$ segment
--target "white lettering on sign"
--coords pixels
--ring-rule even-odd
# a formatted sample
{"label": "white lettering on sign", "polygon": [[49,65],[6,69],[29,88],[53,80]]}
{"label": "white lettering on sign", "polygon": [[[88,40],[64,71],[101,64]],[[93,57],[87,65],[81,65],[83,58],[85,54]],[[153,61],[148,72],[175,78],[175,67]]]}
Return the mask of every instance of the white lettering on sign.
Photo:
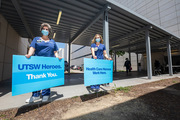
{"label": "white lettering on sign", "polygon": [[42,73],[44,74],[35,74],[37,75],[31,74],[26,74],[26,75],[28,78],[28,80],[37,79],[51,77],[55,77],[59,76],[55,73],[46,73],[48,74]]}

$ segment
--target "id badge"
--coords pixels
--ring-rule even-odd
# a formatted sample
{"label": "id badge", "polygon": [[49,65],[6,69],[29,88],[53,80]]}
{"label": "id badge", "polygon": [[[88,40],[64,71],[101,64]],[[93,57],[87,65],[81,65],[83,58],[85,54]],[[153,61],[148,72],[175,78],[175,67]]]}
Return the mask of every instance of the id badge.
{"label": "id badge", "polygon": [[37,43],[41,43],[42,42],[41,38],[40,40],[37,40]]}
{"label": "id badge", "polygon": [[94,51],[97,51],[98,49],[98,47],[96,47],[95,46]]}

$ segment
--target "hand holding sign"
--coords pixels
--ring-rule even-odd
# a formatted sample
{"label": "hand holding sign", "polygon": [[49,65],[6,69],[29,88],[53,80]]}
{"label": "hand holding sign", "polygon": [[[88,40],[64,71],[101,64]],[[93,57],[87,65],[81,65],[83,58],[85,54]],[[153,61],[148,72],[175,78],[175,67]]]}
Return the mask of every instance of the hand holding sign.
{"label": "hand holding sign", "polygon": [[28,59],[32,56],[27,54],[25,55],[27,59],[28,57]]}
{"label": "hand holding sign", "polygon": [[60,60],[63,58],[61,57],[57,56],[59,57],[55,57],[58,58]]}
{"label": "hand holding sign", "polygon": [[94,59],[97,59],[97,56],[93,56]]}
{"label": "hand holding sign", "polygon": [[28,58],[29,59],[33,54],[35,52],[35,48],[31,47],[30,48],[28,52],[29,53],[25,55],[27,59]]}
{"label": "hand holding sign", "polygon": [[112,60],[112,58],[108,58],[108,60]]}

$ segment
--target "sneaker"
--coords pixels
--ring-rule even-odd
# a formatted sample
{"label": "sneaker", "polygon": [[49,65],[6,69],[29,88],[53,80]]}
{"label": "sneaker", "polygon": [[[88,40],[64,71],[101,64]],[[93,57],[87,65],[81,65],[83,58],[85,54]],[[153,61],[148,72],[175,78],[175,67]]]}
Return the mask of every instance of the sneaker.
{"label": "sneaker", "polygon": [[100,85],[96,85],[95,88],[97,90],[101,89],[100,88]]}
{"label": "sneaker", "polygon": [[95,89],[95,85],[91,85],[90,87],[93,91]]}
{"label": "sneaker", "polygon": [[109,87],[110,86],[108,82],[107,84],[104,85],[107,87]]}
{"label": "sneaker", "polygon": [[49,96],[43,96],[42,101],[43,102],[47,102],[49,98]]}
{"label": "sneaker", "polygon": [[36,97],[32,96],[30,98],[26,100],[26,103],[31,103],[35,101],[35,100],[39,100],[40,98],[40,96]]}

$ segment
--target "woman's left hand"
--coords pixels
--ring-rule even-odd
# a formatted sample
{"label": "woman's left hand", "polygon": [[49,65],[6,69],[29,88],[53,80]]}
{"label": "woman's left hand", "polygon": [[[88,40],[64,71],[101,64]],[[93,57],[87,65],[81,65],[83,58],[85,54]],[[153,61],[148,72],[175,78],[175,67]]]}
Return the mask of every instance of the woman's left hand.
{"label": "woman's left hand", "polygon": [[112,58],[108,58],[108,60],[112,60]]}
{"label": "woman's left hand", "polygon": [[60,60],[63,58],[61,57],[57,56],[59,57],[55,57],[58,58]]}

